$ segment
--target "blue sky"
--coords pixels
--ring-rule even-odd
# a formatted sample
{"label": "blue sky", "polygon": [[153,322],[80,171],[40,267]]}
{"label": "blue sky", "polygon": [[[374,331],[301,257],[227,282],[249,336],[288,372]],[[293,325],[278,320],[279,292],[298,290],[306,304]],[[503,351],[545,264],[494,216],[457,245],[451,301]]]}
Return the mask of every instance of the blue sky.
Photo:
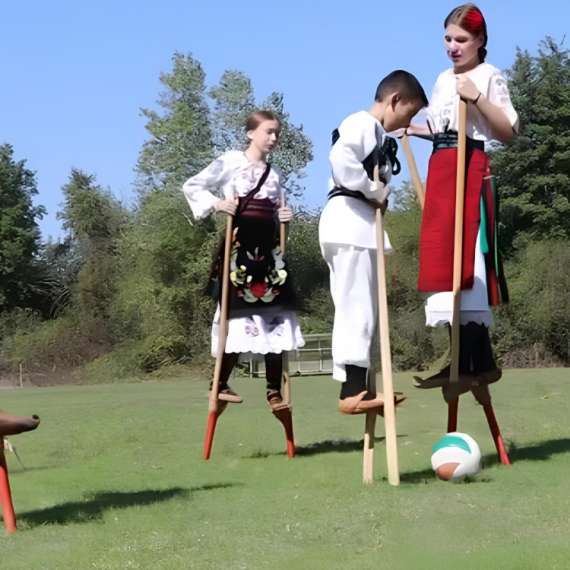
{"label": "blue sky", "polygon": [[[55,214],[62,199],[60,188],[67,180],[72,166],[97,175],[98,182],[125,200],[130,200],[133,169],[146,134],[139,108],[154,106],[160,89],[159,73],[170,69],[173,52],[190,52],[203,64],[209,85],[216,83],[225,69],[239,69],[251,77],[258,100],[277,90],[285,94],[285,105],[295,123],[302,124],[314,143],[315,160],[307,168],[305,205],[323,205],[326,200],[330,133],[347,115],[370,106],[378,80],[398,67],[415,73],[429,94],[438,74],[449,66],[443,47],[443,20],[457,1],[395,1],[316,2],[292,0],[285,2],[200,2],[173,0],[150,2],[142,0],[58,1],[22,1],[3,4],[0,40],[0,142],[12,143],[17,159],[26,159],[28,168],[37,171],[39,195],[36,202],[46,205],[49,214],[41,223],[42,233],[56,237],[61,231]],[[570,6],[567,0],[520,1],[510,0],[479,1],[489,27],[488,61],[503,70],[513,63],[517,45],[532,52],[547,34],[560,41],[570,28]],[[420,174],[427,172],[428,143],[412,140]],[[395,183],[408,177],[405,169]]]}

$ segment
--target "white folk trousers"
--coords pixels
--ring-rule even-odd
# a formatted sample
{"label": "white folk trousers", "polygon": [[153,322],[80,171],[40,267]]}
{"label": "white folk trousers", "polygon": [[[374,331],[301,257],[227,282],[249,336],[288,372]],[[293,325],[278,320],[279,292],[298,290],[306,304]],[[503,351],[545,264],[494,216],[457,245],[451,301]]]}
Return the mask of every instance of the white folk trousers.
{"label": "white folk trousers", "polygon": [[323,244],[323,254],[330,270],[330,286],[335,309],[332,343],[333,367],[333,378],[342,382],[346,381],[346,365],[350,364],[366,368],[370,368],[370,349],[377,321],[378,309],[377,276],[377,250],[339,244]]}

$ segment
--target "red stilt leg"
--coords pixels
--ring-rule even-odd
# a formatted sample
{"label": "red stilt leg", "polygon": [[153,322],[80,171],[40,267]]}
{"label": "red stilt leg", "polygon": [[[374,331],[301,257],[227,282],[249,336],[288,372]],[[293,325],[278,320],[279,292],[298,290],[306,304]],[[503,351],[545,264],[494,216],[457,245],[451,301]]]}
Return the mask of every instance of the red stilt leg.
{"label": "red stilt leg", "polygon": [[287,454],[289,458],[293,458],[295,455],[295,447],[293,429],[292,414],[292,410],[289,408],[284,408],[284,409],[273,411],[274,416],[281,422],[285,430],[286,437],[287,441]]}
{"label": "red stilt leg", "polygon": [[206,436],[204,443],[204,460],[209,460],[216,426],[216,424],[218,419],[225,409],[228,402],[218,401],[210,402]]}
{"label": "red stilt leg", "polygon": [[447,433],[455,432],[457,429],[458,407],[459,402],[459,398],[456,398],[448,402],[448,416]]}
{"label": "red stilt leg", "polygon": [[4,441],[3,437],[0,437],[0,499],[4,521],[7,529],[7,535],[13,532],[17,531],[15,516],[11,495],[9,482],[7,465],[4,450]]}
{"label": "red stilt leg", "polygon": [[491,402],[483,406],[484,411],[497,449],[502,465],[510,465],[510,461],[508,457],[507,453],[493,409]]}

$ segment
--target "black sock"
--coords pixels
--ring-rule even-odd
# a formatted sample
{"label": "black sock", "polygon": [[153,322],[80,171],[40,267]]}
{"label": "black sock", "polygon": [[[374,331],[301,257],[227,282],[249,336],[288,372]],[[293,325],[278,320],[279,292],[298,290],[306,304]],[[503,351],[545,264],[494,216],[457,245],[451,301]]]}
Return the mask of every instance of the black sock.
{"label": "black sock", "polygon": [[367,368],[354,365],[346,365],[346,381],[342,383],[340,398],[342,400],[346,398],[355,396],[366,390],[367,390]]}

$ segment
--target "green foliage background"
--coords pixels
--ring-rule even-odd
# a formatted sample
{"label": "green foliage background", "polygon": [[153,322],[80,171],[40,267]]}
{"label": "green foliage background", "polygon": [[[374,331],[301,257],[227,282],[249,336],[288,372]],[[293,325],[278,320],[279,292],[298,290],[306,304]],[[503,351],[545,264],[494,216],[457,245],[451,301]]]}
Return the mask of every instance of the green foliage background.
{"label": "green foliage background", "polygon": [[[216,306],[204,293],[210,262],[224,228],[223,216],[194,221],[180,186],[226,150],[246,148],[245,119],[255,108],[271,109],[281,117],[283,130],[279,149],[270,159],[282,172],[286,192],[295,212],[289,235],[287,256],[301,304],[299,315],[304,334],[331,332],[334,309],[328,288],[328,270],[318,248],[318,212],[301,207],[305,166],[312,160],[312,144],[301,126],[292,124],[280,92],[258,102],[250,79],[239,70],[227,70],[216,85],[208,86],[202,65],[189,54],[174,53],[171,70],[160,75],[163,90],[154,109],[141,109],[148,134],[135,167],[136,202],[129,208],[96,182],[96,176],[74,168],[62,190],[65,198],[59,216],[67,233],[64,241],[41,243],[37,222],[45,210],[31,202],[37,192],[35,174],[14,159],[11,145],[0,145],[0,373],[17,369],[21,361],[38,382],[54,382],[62,378],[94,382],[138,378],[148,373],[159,374],[181,364],[208,371],[213,366],[209,353],[211,320]],[[547,37],[534,55],[520,49],[507,75],[514,106],[520,115],[520,133],[510,145],[495,145],[489,152],[501,195],[500,244],[511,293],[511,303],[497,308],[492,336],[499,360],[506,366],[536,366],[567,365],[570,359],[570,69],[568,50]],[[416,291],[421,213],[410,182],[404,180],[393,192],[385,224],[396,253],[388,259],[388,284],[393,360],[397,370],[425,369],[446,355],[448,331],[424,327],[424,296]]]}

